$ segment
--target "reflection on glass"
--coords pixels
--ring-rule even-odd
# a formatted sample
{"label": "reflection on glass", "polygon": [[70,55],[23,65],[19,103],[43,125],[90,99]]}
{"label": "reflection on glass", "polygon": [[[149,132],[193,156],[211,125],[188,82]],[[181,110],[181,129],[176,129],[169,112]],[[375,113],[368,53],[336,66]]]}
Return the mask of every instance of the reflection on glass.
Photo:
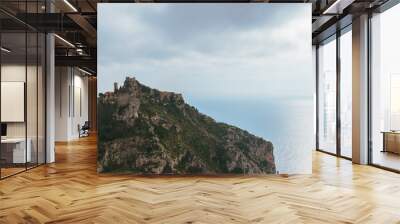
{"label": "reflection on glass", "polygon": [[400,65],[398,55],[400,51],[400,34],[395,27],[398,27],[398,21],[400,21],[400,5],[397,5],[392,8],[382,13],[377,15],[372,18],[372,60],[372,108],[371,114],[372,116],[372,162],[378,165],[398,170],[400,170],[400,101]]}
{"label": "reflection on glass", "polygon": [[352,158],[352,35],[351,30],[343,34],[340,38],[340,70],[341,68],[340,76],[340,105],[341,135],[341,155],[347,157]]}
{"label": "reflection on glass", "polygon": [[332,153],[336,153],[336,42],[334,38],[333,40],[323,45],[318,48],[319,82],[319,100],[318,104],[319,108],[319,149]]}

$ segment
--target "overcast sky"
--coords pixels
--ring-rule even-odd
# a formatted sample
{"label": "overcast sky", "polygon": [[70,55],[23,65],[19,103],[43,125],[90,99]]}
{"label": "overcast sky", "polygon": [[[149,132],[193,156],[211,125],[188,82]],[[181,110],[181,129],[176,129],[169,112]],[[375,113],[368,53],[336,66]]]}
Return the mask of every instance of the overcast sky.
{"label": "overcast sky", "polygon": [[311,97],[314,89],[311,58],[311,10],[309,4],[99,4],[98,29],[98,66],[99,92],[112,90],[114,82],[122,83],[126,76],[134,76],[145,85],[163,90],[183,93],[185,98],[233,97],[238,98]]}

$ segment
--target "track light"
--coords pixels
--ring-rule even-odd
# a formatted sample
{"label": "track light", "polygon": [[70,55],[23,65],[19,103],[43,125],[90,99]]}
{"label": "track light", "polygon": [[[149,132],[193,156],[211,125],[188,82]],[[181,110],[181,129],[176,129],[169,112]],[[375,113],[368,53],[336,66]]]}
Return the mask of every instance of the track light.
{"label": "track light", "polygon": [[88,76],[92,76],[93,75],[89,72],[85,70],[78,67],[78,70],[84,73],[85,74],[90,75]]}
{"label": "track light", "polygon": [[322,14],[326,15],[327,14],[342,14],[344,9],[353,3],[356,0],[337,0],[327,8]]}
{"label": "track light", "polygon": [[79,55],[83,55],[83,50],[81,48],[77,48],[76,51]]}
{"label": "track light", "polygon": [[12,51],[4,47],[1,47],[1,49],[0,47],[1,51],[8,53],[9,53]]}
{"label": "track light", "polygon": [[64,3],[68,5],[74,12],[78,12],[78,11],[68,0],[64,0]]}
{"label": "track light", "polygon": [[56,34],[53,35],[63,42],[73,48],[75,48],[75,45],[65,39],[60,36]]}

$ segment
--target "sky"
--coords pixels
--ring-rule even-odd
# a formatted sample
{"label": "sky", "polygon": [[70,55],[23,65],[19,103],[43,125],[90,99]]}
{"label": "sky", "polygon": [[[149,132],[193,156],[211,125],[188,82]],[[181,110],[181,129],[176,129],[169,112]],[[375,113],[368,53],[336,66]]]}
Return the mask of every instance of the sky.
{"label": "sky", "polygon": [[126,76],[134,76],[142,83],[161,90],[179,92],[188,98],[233,97],[245,98],[274,97],[300,97],[309,96],[313,92],[304,90],[313,89],[311,70],[311,18],[310,5],[305,4],[114,4],[99,4],[98,29],[98,54],[99,92],[112,91],[114,82],[122,83]]}

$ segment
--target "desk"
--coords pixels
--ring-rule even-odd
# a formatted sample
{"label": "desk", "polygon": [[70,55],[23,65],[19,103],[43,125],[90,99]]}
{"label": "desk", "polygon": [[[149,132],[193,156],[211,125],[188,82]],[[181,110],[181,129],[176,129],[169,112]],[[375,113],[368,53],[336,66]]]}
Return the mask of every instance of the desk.
{"label": "desk", "polygon": [[31,139],[28,138],[26,142],[28,143],[25,152],[25,138],[8,138],[4,139],[1,139],[2,151],[2,159],[3,159],[8,163],[12,163],[17,164],[22,163],[31,162]]}
{"label": "desk", "polygon": [[380,133],[383,133],[383,152],[390,152],[398,154],[400,154],[400,132],[396,131],[385,131]]}

